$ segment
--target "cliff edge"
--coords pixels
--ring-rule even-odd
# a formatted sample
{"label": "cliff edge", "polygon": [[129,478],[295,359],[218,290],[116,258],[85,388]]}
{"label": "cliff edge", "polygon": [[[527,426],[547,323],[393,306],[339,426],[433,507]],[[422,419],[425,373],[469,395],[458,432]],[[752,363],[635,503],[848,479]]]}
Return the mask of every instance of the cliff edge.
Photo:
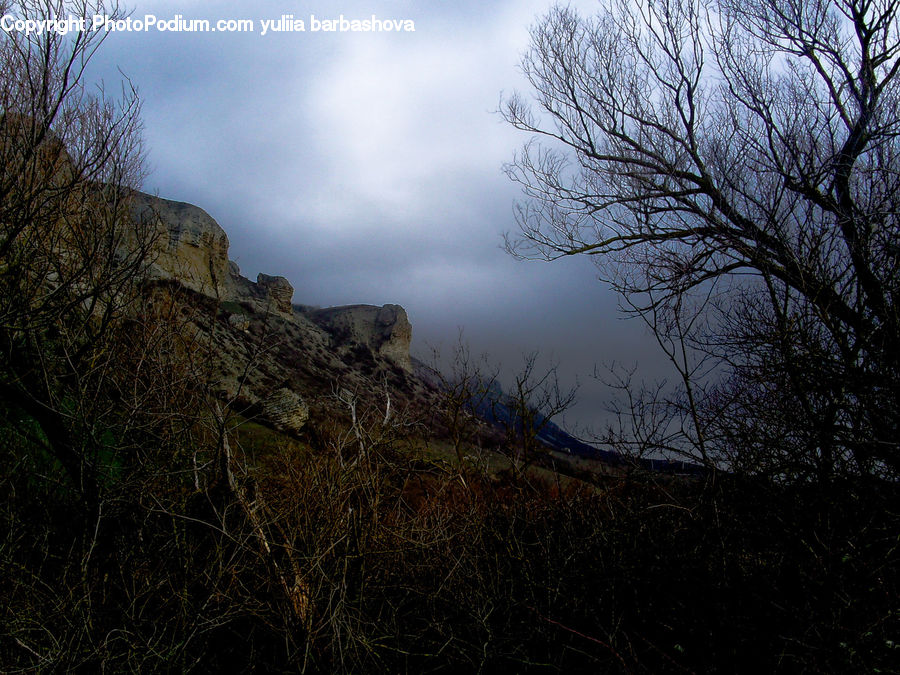
{"label": "cliff edge", "polygon": [[[138,192],[134,198],[134,217],[144,220],[156,228],[157,239],[151,258],[150,274],[153,279],[175,281],[194,292],[228,303],[239,303],[257,313],[271,313],[308,329],[310,321],[331,335],[334,341],[343,343],[348,341],[369,348],[375,356],[390,361],[409,373],[413,370],[410,352],[412,329],[405,310],[400,305],[388,304],[383,306],[353,305],[307,311],[292,305],[294,289],[285,277],[259,274],[255,283],[242,276],[237,265],[228,259],[229,241],[224,229],[204,210],[191,204],[169,200]],[[247,321],[245,314],[235,314],[231,320],[232,327],[243,328]]]}

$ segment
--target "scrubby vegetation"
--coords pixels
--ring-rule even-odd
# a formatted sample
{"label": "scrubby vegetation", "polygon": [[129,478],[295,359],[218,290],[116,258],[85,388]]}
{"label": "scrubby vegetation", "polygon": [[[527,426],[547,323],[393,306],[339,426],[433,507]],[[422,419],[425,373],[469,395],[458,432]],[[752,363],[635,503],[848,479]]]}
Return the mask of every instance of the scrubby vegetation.
{"label": "scrubby vegetation", "polygon": [[898,520],[896,485],[855,483],[793,487],[729,475],[707,482],[637,474],[560,487],[560,483],[515,474],[489,475],[427,455],[422,438],[395,436],[396,429],[376,425],[358,436],[344,419],[317,420],[321,447],[283,437],[248,423],[227,433],[229,452],[209,433],[196,436],[163,462],[149,442],[143,456],[131,455],[109,468],[101,510],[89,512],[65,471],[33,440],[6,428],[3,441],[2,660],[5,670],[119,670],[368,672],[481,671],[487,672],[890,671],[897,662]]}

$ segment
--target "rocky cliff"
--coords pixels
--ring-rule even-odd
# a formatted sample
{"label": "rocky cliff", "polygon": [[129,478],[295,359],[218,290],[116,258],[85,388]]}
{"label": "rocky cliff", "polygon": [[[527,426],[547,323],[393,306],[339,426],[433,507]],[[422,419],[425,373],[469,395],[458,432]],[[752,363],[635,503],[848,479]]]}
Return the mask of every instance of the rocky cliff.
{"label": "rocky cliff", "polygon": [[375,354],[391,360],[409,372],[413,369],[409,351],[412,332],[412,328],[405,311],[400,305],[388,304],[381,307],[366,305],[354,305],[328,308],[314,311],[311,315],[314,321],[334,334],[344,336],[352,342],[368,346]]}
{"label": "rocky cliff", "polygon": [[260,273],[257,277],[257,285],[265,294],[267,300],[271,303],[273,308],[277,311],[288,315],[292,314],[292,306],[293,288],[286,278],[279,276],[272,276]]}
{"label": "rocky cliff", "polygon": [[259,274],[255,282],[242,276],[236,263],[228,260],[229,241],[225,232],[208,213],[195,206],[138,193],[135,199],[135,215],[155,227],[158,235],[150,266],[151,279],[181,287],[196,295],[196,302],[218,308],[213,324],[208,318],[198,320],[198,327],[215,337],[220,371],[219,384],[223,398],[240,398],[277,428],[294,432],[304,424],[309,413],[304,399],[309,393],[327,395],[335,380],[352,389],[363,390],[367,381],[390,379],[399,387],[408,391],[417,388],[410,355],[411,327],[405,310],[398,305],[356,305],[318,309],[293,304],[294,289],[285,277]]}
{"label": "rocky cliff", "polygon": [[157,278],[174,279],[191,290],[214,297],[220,297],[224,294],[228,268],[228,238],[224,231],[208,213],[193,205],[138,193],[135,197],[134,211],[137,218],[152,224],[156,229],[156,244],[152,253],[151,274]]}
{"label": "rocky cliff", "polygon": [[[269,309],[289,318],[306,313],[292,305],[294,289],[285,277],[259,274],[255,283],[241,276],[236,264],[228,260],[229,241],[225,232],[212,217],[200,207],[139,193],[135,197],[135,213],[138,218],[147,219],[156,226],[159,235],[153,255],[155,259],[151,266],[151,274],[156,278],[174,280],[193,291],[228,302],[248,302],[255,305],[267,305]],[[377,355],[392,361],[406,370],[412,369],[409,350],[412,332],[406,312],[400,305],[389,304],[383,306],[355,305],[327,308],[310,312],[315,323],[327,330],[358,344],[368,346]]]}

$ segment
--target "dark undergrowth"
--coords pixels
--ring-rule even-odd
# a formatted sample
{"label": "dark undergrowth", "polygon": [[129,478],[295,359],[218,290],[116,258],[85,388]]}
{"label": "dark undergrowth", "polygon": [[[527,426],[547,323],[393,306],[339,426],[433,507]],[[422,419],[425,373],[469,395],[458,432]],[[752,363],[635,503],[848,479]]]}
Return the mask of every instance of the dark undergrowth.
{"label": "dark undergrowth", "polygon": [[665,479],[649,474],[609,479],[603,486],[543,484],[456,471],[416,459],[397,440],[374,442],[356,451],[337,446],[312,448],[294,440],[272,445],[250,467],[236,468],[231,486],[210,461],[207,468],[144,475],[123,469],[109,485],[99,514],[80,503],[63,470],[38,452],[36,442],[10,432],[3,435],[0,666],[4,672],[108,671],[293,672],[898,672],[898,498],[895,484],[853,482],[787,487],[727,475],[708,481]]}

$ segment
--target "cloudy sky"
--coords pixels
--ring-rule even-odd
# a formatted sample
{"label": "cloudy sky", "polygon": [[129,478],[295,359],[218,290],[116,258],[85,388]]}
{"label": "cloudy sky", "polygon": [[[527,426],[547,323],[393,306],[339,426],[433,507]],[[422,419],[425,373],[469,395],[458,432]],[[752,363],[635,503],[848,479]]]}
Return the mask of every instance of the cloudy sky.
{"label": "cloudy sky", "polygon": [[[503,95],[526,89],[516,65],[528,44],[528,28],[550,7],[550,0],[474,0],[450,3],[430,0],[257,1],[131,1],[133,17],[254,20],[254,33],[113,33],[97,56],[92,75],[111,85],[123,71],[140,90],[151,173],[144,188],[163,197],[196,204],[210,213],[230,235],[230,256],[252,280],[258,272],[286,276],[295,288],[294,302],[319,305],[398,303],[406,308],[414,329],[413,354],[427,359],[431,344],[449,350],[461,326],[474,352],[486,351],[509,372],[527,351],[539,349],[546,360],[557,361],[566,381],[581,380],[579,404],[566,417],[567,426],[595,424],[605,392],[590,376],[595,364],[614,360],[637,364],[652,377],[658,375],[660,361],[641,323],[621,319],[615,296],[598,282],[590,260],[576,259],[547,263],[515,261],[501,249],[502,232],[514,230],[513,206],[520,192],[502,173],[502,165],[527,138],[505,125],[496,113]],[[327,33],[310,31],[310,18],[412,19],[415,33]],[[277,19],[286,13],[306,21],[307,32],[261,34],[262,19]],[[596,6],[591,0],[572,3],[588,13]]]}

